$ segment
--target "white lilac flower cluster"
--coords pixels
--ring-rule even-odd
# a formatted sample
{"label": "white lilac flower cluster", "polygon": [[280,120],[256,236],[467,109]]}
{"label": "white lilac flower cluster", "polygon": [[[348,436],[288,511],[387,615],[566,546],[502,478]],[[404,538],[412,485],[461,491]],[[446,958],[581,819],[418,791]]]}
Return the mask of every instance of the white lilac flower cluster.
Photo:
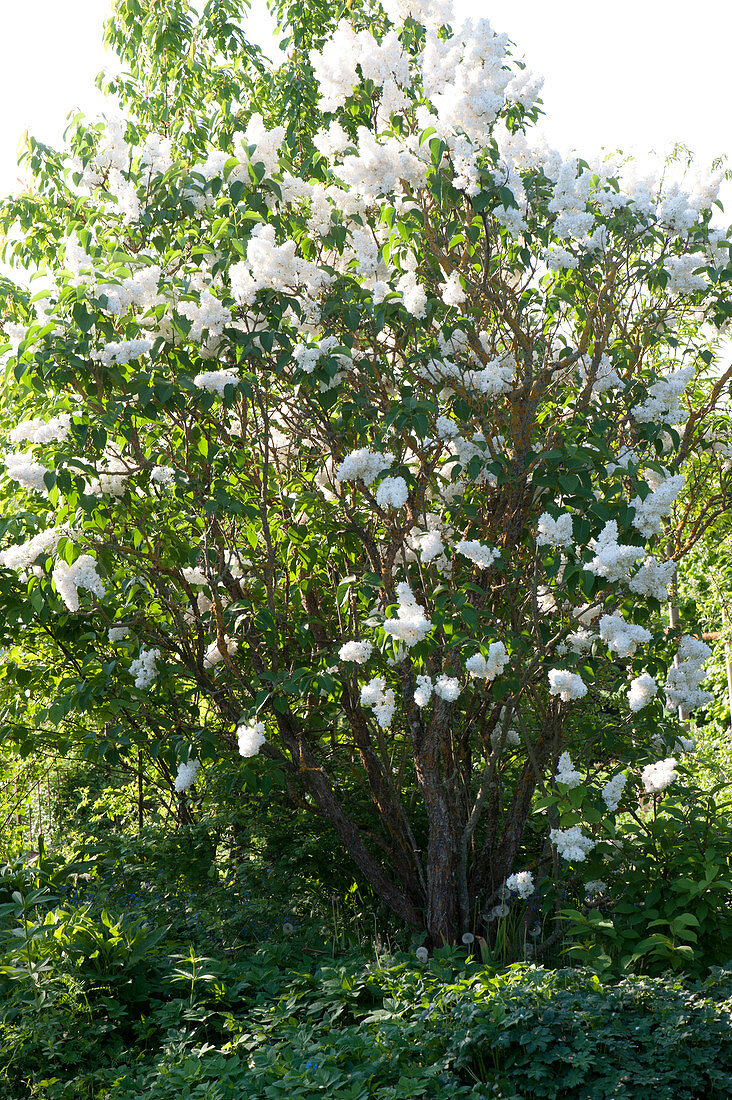
{"label": "white lilac flower cluster", "polygon": [[679,400],[695,373],[695,367],[691,365],[663,377],[648,387],[645,402],[630,409],[632,416],[639,422],[653,422],[671,425],[680,424],[686,420],[686,414]]}
{"label": "white lilac flower cluster", "polygon": [[605,642],[609,649],[617,653],[619,657],[624,658],[633,655],[638,645],[651,641],[653,636],[651,632],[639,625],[627,622],[620,614],[602,615],[599,624],[599,632],[601,640]]}
{"label": "white lilac flower cluster", "polygon": [[341,482],[361,480],[367,486],[371,485],[381,472],[391,466],[394,461],[394,455],[390,452],[377,453],[365,448],[359,448],[346,456],[336,469],[335,474],[336,479]]}
{"label": "white lilac flower cluster", "polygon": [[403,581],[397,587],[396,592],[399,603],[397,617],[385,620],[382,629],[396,641],[409,648],[424,640],[426,636],[432,628],[432,622],[426,618],[423,607],[418,603],[408,583]]}
{"label": "white lilac flower cluster", "polygon": [[393,689],[387,689],[384,677],[375,677],[367,684],[361,687],[360,700],[362,706],[372,709],[380,727],[385,729],[391,725],[395,707],[395,697]]}
{"label": "white lilac flower cluster", "polygon": [[183,762],[179,764],[174,784],[175,792],[182,793],[189,789],[194,783],[201,768],[200,760],[194,759],[187,762]]}
{"label": "white lilac flower cluster", "polygon": [[296,292],[301,288],[305,291],[304,298],[313,301],[317,299],[319,292],[331,282],[332,276],[316,264],[297,255],[297,242],[289,239],[279,246],[276,242],[275,229],[271,224],[257,224],[247,244],[246,258],[231,267],[229,272],[233,297],[241,305],[253,305],[258,291],[267,290],[283,293]]}
{"label": "white lilac flower cluster", "polygon": [[339,650],[339,658],[343,661],[356,663],[361,665],[367,662],[371,655],[373,647],[371,642],[365,641],[350,641],[341,646]]}
{"label": "white lilac flower cluster", "polygon": [[563,752],[558,759],[557,771],[554,778],[556,782],[560,782],[569,789],[579,786],[582,781],[582,775],[574,766],[568,752]]}
{"label": "white lilac flower cluster", "polygon": [[567,670],[557,669],[551,669],[548,674],[550,694],[559,696],[562,702],[569,702],[584,697],[587,693],[587,687],[580,675]]}
{"label": "white lilac flower cluster", "polygon": [[457,552],[466,557],[477,565],[480,569],[487,569],[492,565],[494,561],[500,558],[500,552],[497,548],[486,545],[476,540],[462,540],[457,543],[455,548]]}
{"label": "white lilac flower cluster", "polygon": [[95,559],[89,555],[81,555],[70,566],[62,560],[57,561],[53,571],[52,578],[57,591],[69,610],[76,613],[79,609],[78,589],[84,589],[91,592],[99,598],[103,598],[105,594],[105,587],[97,572]]}
{"label": "white lilac flower cluster", "polygon": [[675,501],[685,484],[684,474],[674,475],[669,474],[661,480],[656,489],[643,500],[638,496],[630,501],[630,506],[636,510],[632,523],[644,538],[649,538],[653,535],[661,532],[662,520],[670,515]]}
{"label": "white lilac flower cluster", "polygon": [[44,475],[49,472],[47,468],[37,461],[29,450],[28,452],[13,452],[6,454],[4,461],[8,475],[12,480],[16,481],[25,489],[43,494],[47,492]]}
{"label": "white lilac flower cluster", "polygon": [[148,339],[141,338],[124,341],[107,343],[100,351],[93,353],[93,358],[99,361],[105,366],[109,367],[113,364],[120,364],[125,365],[147,354],[152,350],[153,342]]}
{"label": "white lilac flower cluster", "polygon": [[601,795],[609,812],[613,812],[617,811],[627,780],[627,774],[623,770],[611,778],[602,789]]}
{"label": "white lilac flower cluster", "polygon": [[[219,642],[216,640],[211,643],[205,652],[202,666],[206,669],[214,668],[224,660],[224,654],[221,649]],[[224,637],[224,643],[227,655],[232,656],[237,652],[238,646],[238,641],[229,637]]]}
{"label": "white lilac flower cluster", "polygon": [[232,312],[226,307],[209,291],[204,290],[200,293],[199,302],[184,300],[179,301],[176,307],[178,313],[190,321],[191,325],[188,335],[188,339],[196,343],[202,343],[204,330],[209,333],[209,340],[222,336],[224,328],[232,323]]}
{"label": "white lilac flower cluster", "polygon": [[420,708],[427,706],[431,698],[433,690],[433,683],[430,676],[423,674],[418,674],[416,678],[416,687],[413,696],[416,705]]}
{"label": "white lilac flower cluster", "polygon": [[173,484],[175,480],[175,468],[164,465],[155,465],[150,472],[150,481],[161,485],[166,488]]}
{"label": "white lilac flower cluster", "polygon": [[450,702],[456,701],[460,694],[460,687],[459,680],[453,677],[449,677],[443,674],[439,676],[435,682],[434,689],[435,694],[445,701]]}
{"label": "white lilac flower cluster", "polygon": [[584,569],[611,582],[628,580],[632,569],[638,560],[645,557],[645,551],[640,547],[618,543],[618,527],[616,521],[612,520],[607,522],[596,539],[589,544],[594,553],[594,558],[583,566]]}
{"label": "white lilac flower cluster", "polygon": [[641,778],[646,792],[653,795],[661,793],[676,779],[676,758],[670,757],[645,766],[642,771]]}
{"label": "white lilac flower cluster", "polygon": [[406,504],[408,496],[408,488],[405,480],[401,476],[395,477],[388,476],[383,479],[377,488],[376,497],[376,502],[381,508],[392,507],[397,509],[402,507]]}
{"label": "white lilac flower cluster", "polygon": [[709,647],[702,641],[689,635],[685,635],[681,638],[677,654],[677,665],[669,669],[664,687],[668,709],[681,708],[690,711],[705,705],[713,699],[712,693],[702,690],[699,686],[705,678],[704,664],[711,655]]}
{"label": "white lilac flower cluster", "polygon": [[551,842],[556,848],[560,856],[567,862],[585,862],[587,855],[596,847],[596,842],[582,833],[581,827],[576,825],[563,830],[554,828],[550,830],[549,837]]}
{"label": "white lilac flower cluster", "polygon": [[492,680],[502,673],[509,659],[504,643],[499,641],[489,644],[487,657],[482,653],[476,653],[466,661],[465,668],[472,678]]}
{"label": "white lilac flower cluster", "polygon": [[225,390],[227,386],[238,386],[239,378],[235,371],[227,368],[220,369],[201,372],[194,377],[194,384],[198,387],[207,391],[216,393],[222,397],[225,395]]}
{"label": "white lilac flower cluster", "polygon": [[137,658],[132,661],[130,668],[130,673],[134,678],[135,686],[141,690],[145,690],[151,686],[157,677],[158,673],[156,663],[160,656],[160,651],[156,649],[147,649],[143,647]]}
{"label": "white lilac flower cluster", "polygon": [[518,895],[519,899],[524,900],[532,895],[535,889],[535,885],[531,871],[520,871],[509,875],[505,882],[505,886],[507,890]]}
{"label": "white lilac flower cluster", "polygon": [[649,673],[645,672],[632,680],[627,695],[628,703],[631,711],[637,712],[649,704],[657,694],[658,686],[655,680]]}
{"label": "white lilac flower cluster", "polygon": [[567,512],[563,513],[555,520],[549,513],[545,512],[541,516],[538,522],[538,529],[536,541],[538,546],[545,545],[567,548],[571,547],[573,543],[572,516]]}
{"label": "white lilac flower cluster", "polygon": [[672,561],[659,562],[649,554],[645,559],[636,573],[629,579],[628,586],[631,591],[642,596],[652,597],[660,601],[668,599],[668,590],[676,571],[676,563]]}
{"label": "white lilac flower cluster", "polygon": [[41,418],[33,418],[18,424],[8,435],[9,441],[15,444],[23,442],[29,442],[33,444],[47,444],[53,442],[63,442],[68,438],[71,427],[71,413],[62,413],[46,421]]}
{"label": "white lilac flower cluster", "polygon": [[41,554],[49,554],[53,552],[61,538],[68,535],[68,530],[63,527],[55,527],[40,531],[24,543],[8,547],[0,553],[0,565],[6,568],[21,571],[27,571]]}
{"label": "white lilac flower cluster", "polygon": [[237,729],[237,741],[239,754],[244,758],[249,758],[257,755],[260,751],[262,746],[266,743],[265,734],[265,724],[259,720],[240,724]]}

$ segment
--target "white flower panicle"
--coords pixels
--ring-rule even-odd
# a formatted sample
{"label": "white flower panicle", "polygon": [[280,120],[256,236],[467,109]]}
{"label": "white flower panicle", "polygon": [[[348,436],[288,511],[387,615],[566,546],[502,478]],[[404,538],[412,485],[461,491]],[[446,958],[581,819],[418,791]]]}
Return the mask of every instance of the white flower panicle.
{"label": "white flower panicle", "polygon": [[627,622],[621,615],[613,614],[600,617],[599,628],[600,638],[608,647],[622,658],[632,656],[639,644],[643,644],[653,640],[651,632],[639,625]]}
{"label": "white flower panicle", "polygon": [[153,467],[150,473],[150,480],[164,487],[168,487],[175,482],[175,468],[168,466],[161,465]]}
{"label": "white flower panicle", "polygon": [[7,470],[8,476],[19,483],[23,488],[43,494],[47,492],[44,480],[44,475],[49,472],[47,468],[37,461],[30,452],[12,452],[7,454],[4,460]]}
{"label": "white flower panicle", "polygon": [[676,563],[672,561],[659,562],[649,554],[643,562],[638,570],[628,583],[629,590],[641,596],[651,597],[664,602],[668,597],[668,590],[676,571]]}
{"label": "white flower panicle", "polygon": [[360,701],[362,706],[372,709],[380,727],[385,729],[391,725],[395,708],[395,697],[393,689],[387,689],[384,677],[376,677],[361,688]]}
{"label": "white flower panicle", "polygon": [[[218,639],[209,645],[204,655],[203,663],[204,669],[211,669],[221,663],[224,659],[224,655],[221,650]],[[224,639],[227,655],[232,656],[237,652],[238,646],[238,640],[227,637]]]}
{"label": "white flower panicle", "polygon": [[557,771],[554,778],[556,782],[560,782],[570,790],[580,785],[582,781],[582,775],[574,766],[568,752],[563,752],[558,759]]}
{"label": "white flower panicle", "polygon": [[607,522],[597,538],[590,545],[596,556],[582,567],[596,576],[604,578],[610,582],[628,580],[634,566],[638,560],[645,557],[645,551],[639,547],[618,543],[618,529],[616,521],[612,520]]}
{"label": "white flower panicle", "polygon": [[21,571],[25,571],[33,565],[41,553],[48,554],[53,552],[61,538],[68,535],[68,530],[62,527],[55,527],[40,531],[29,540],[24,543],[9,547],[0,553],[0,565],[6,568]]}
{"label": "white flower panicle", "polygon": [[371,655],[373,647],[371,642],[365,641],[349,641],[340,647],[339,652],[339,657],[342,661],[351,662],[361,665],[367,662]]}
{"label": "white flower panicle", "polygon": [[399,603],[396,619],[392,618],[385,621],[383,625],[383,630],[396,641],[410,648],[423,640],[432,628],[432,622],[426,618],[423,607],[418,603],[408,583],[403,581],[397,587],[396,593]]}
{"label": "white flower panicle", "polygon": [[68,438],[71,427],[71,413],[62,413],[46,421],[41,418],[34,418],[20,423],[7,435],[11,443],[29,442],[33,444],[45,444],[55,442],[63,442]]}
{"label": "white flower panicle", "polygon": [[394,461],[394,455],[390,452],[378,453],[365,448],[360,448],[347,455],[336,469],[335,474],[336,479],[341,482],[361,480],[367,486],[371,485],[381,472],[391,466]]}
{"label": "white flower panicle", "polygon": [[584,862],[588,854],[596,847],[596,842],[582,833],[580,826],[574,826],[563,830],[554,828],[550,830],[549,837],[551,842],[556,848],[560,856],[567,862]]}
{"label": "white flower panicle", "polygon": [[691,365],[665,376],[648,388],[646,400],[642,404],[631,408],[631,415],[639,422],[654,422],[672,425],[679,424],[687,420],[687,414],[681,405],[680,398],[695,373],[695,367]]}
{"label": "white flower panicle", "polygon": [[376,501],[379,506],[383,508],[389,507],[400,508],[406,504],[408,496],[408,487],[403,477],[385,477],[376,490]]}
{"label": "white flower panicle", "polygon": [[705,678],[704,664],[711,655],[709,647],[702,641],[689,635],[684,635],[679,644],[676,666],[669,669],[664,687],[668,708],[681,708],[690,711],[707,704],[713,697],[711,693],[703,690],[699,686]]}
{"label": "white flower panicle", "polygon": [[658,691],[658,686],[655,680],[649,673],[645,672],[632,680],[627,695],[630,710],[635,713],[642,709],[650,703],[656,695]]}
{"label": "white flower panicle", "polygon": [[265,724],[259,720],[240,724],[237,729],[237,738],[239,754],[244,758],[249,758],[258,754],[262,746],[266,743],[265,734]]}
{"label": "white flower panicle", "polygon": [[96,560],[89,555],[82,555],[69,566],[66,562],[59,560],[54,567],[52,578],[57,591],[68,608],[72,612],[77,612],[79,608],[78,590],[82,588],[91,592],[99,598],[103,598],[105,594],[105,587],[96,570]]}
{"label": "white flower panicle", "polygon": [[414,700],[419,709],[427,706],[431,698],[433,690],[433,684],[431,678],[427,675],[421,674],[416,677],[417,686],[414,692]]}
{"label": "white flower panicle", "polygon": [[661,482],[656,490],[652,492],[643,500],[638,496],[631,500],[630,505],[636,510],[632,523],[644,538],[649,538],[653,535],[661,532],[662,520],[670,515],[675,501],[685,484],[685,477],[682,473],[678,475],[667,475]]}
{"label": "white flower panicle", "polygon": [[479,679],[492,680],[502,673],[509,659],[504,643],[499,641],[489,644],[487,657],[481,653],[477,653],[468,659],[465,666],[471,677]]}
{"label": "white flower panicle", "polygon": [[544,512],[538,522],[537,545],[549,545],[555,547],[571,548],[573,544],[572,515],[566,512],[562,513],[556,520],[548,513]]}
{"label": "white flower panicle", "polygon": [[195,376],[194,383],[198,388],[215,393],[223,397],[227,386],[236,386],[239,382],[239,378],[237,374],[234,370],[223,368],[224,369],[213,370],[202,372]]}
{"label": "white flower panicle", "polygon": [[673,756],[645,766],[640,774],[646,793],[657,795],[667,789],[676,778],[675,767],[678,761]]}
{"label": "white flower panicle", "polygon": [[195,759],[187,762],[183,762],[179,764],[174,784],[175,792],[182,793],[189,789],[194,783],[201,768],[201,764],[199,760]]}
{"label": "white flower panicle", "polygon": [[601,795],[609,812],[613,812],[617,811],[627,780],[627,774],[623,770],[611,778],[602,789]]}
{"label": "white flower panicle", "polygon": [[156,662],[160,657],[160,651],[156,649],[147,649],[143,647],[138,657],[131,662],[130,673],[134,678],[135,686],[141,690],[145,690],[151,686],[157,677],[158,673]]}
{"label": "white flower panicle", "polygon": [[500,556],[500,552],[497,548],[488,546],[476,540],[461,540],[456,545],[457,552],[471,560],[481,569],[488,569]]}
{"label": "white flower panicle", "polygon": [[513,893],[517,893],[519,898],[523,900],[529,897],[534,893],[535,887],[532,873],[529,871],[520,871],[509,875],[505,883],[506,889]]}
{"label": "white flower panicle", "polygon": [[93,353],[93,357],[107,367],[116,364],[126,365],[148,353],[152,350],[153,342],[148,339],[142,338],[108,343],[99,351]]}
{"label": "white flower panicle", "polygon": [[562,702],[569,702],[584,697],[587,693],[587,687],[580,675],[567,670],[557,669],[551,669],[548,674],[550,694],[559,696]]}
{"label": "white flower panicle", "polygon": [[460,685],[458,679],[449,677],[445,675],[440,675],[435,682],[434,689],[435,694],[444,700],[449,702],[453,702],[457,700],[460,694]]}

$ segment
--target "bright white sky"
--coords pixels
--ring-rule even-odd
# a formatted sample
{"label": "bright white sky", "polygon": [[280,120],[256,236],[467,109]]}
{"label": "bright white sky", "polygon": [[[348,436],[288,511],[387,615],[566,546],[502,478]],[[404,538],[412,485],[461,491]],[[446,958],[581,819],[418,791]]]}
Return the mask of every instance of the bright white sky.
{"label": "bright white sky", "polygon": [[[552,5],[543,0],[455,0],[456,24],[468,15],[488,17],[497,31],[507,31],[534,71],[544,75],[545,129],[550,142],[565,152],[572,148],[590,155],[602,147],[642,153],[650,149],[664,153],[678,140],[693,148],[704,167],[717,155],[732,153],[729,105],[729,44],[732,39],[732,5],[718,0],[617,0],[600,6],[583,0],[562,0]],[[9,192],[18,176],[15,157],[19,136],[27,128],[41,141],[59,143],[68,112],[81,108],[94,115],[101,105],[93,77],[105,64],[101,30],[110,0],[3,0],[3,54],[0,72],[0,194]],[[270,41],[264,0],[255,0],[249,36],[262,45]],[[728,191],[728,207],[732,212],[732,189]]]}

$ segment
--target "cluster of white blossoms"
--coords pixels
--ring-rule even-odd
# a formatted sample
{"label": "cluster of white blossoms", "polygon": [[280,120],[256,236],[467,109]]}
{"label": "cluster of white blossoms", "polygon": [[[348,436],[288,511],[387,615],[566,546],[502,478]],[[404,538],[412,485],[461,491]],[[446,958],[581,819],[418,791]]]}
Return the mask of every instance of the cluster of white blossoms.
{"label": "cluster of white blossoms", "polygon": [[664,687],[668,708],[682,708],[689,711],[705,705],[713,698],[712,694],[701,689],[700,685],[705,678],[704,664],[712,654],[710,648],[702,641],[689,635],[684,635],[680,640],[677,656],[677,665],[669,669]]}
{"label": "cluster of white blossoms", "polygon": [[554,828],[550,830],[549,837],[551,842],[556,848],[560,856],[567,862],[585,862],[587,855],[596,847],[596,842],[582,833],[580,826],[576,825],[563,830]]}
{"label": "cluster of white blossoms", "polygon": [[372,709],[380,728],[388,728],[391,724],[396,704],[394,691],[386,687],[386,683],[383,677],[375,677],[367,684],[361,687],[360,700],[362,706]]}
{"label": "cluster of white blossoms", "polygon": [[460,694],[460,684],[457,678],[447,676],[443,674],[435,680],[434,690],[435,694],[447,702],[453,702],[457,700]]}
{"label": "cluster of white blossoms", "polygon": [[518,895],[519,898],[523,900],[529,897],[534,893],[535,887],[532,873],[529,871],[520,871],[509,875],[505,882],[505,886],[507,890]]}
{"label": "cluster of white blossoms", "polygon": [[617,811],[627,780],[627,774],[623,770],[611,778],[603,788],[601,794],[609,812],[613,812]]}
{"label": "cluster of white blossoms", "polygon": [[649,673],[645,672],[632,680],[627,695],[628,703],[631,711],[636,712],[642,709],[650,703],[656,695],[658,690],[658,686],[655,680]]}
{"label": "cluster of white blossoms", "polygon": [[[207,670],[215,667],[223,661],[224,657],[218,639],[210,644],[204,654],[203,665]],[[238,646],[238,640],[226,636],[223,640],[227,656],[232,656],[237,652]]]}
{"label": "cluster of white blossoms", "polygon": [[52,554],[61,538],[68,535],[68,529],[62,526],[42,530],[24,543],[8,547],[0,553],[0,563],[3,567],[19,571],[25,571],[31,568],[41,554]]}
{"label": "cluster of white blossoms", "polygon": [[194,783],[201,768],[200,760],[194,759],[187,762],[183,762],[179,764],[174,784],[175,792],[182,793],[189,789]]}
{"label": "cluster of white blossoms", "polygon": [[659,562],[649,554],[644,560],[637,572],[629,579],[628,586],[631,591],[642,596],[649,596],[663,602],[668,598],[668,590],[676,571],[676,563],[672,560]]}
{"label": "cluster of white blossoms", "polygon": [[479,652],[470,657],[465,663],[465,667],[470,676],[477,679],[492,680],[501,674],[510,659],[503,642],[489,643],[487,658],[483,653]]}
{"label": "cluster of white blossoms", "polygon": [[631,413],[638,422],[653,422],[674,425],[684,422],[687,417],[680,400],[685,390],[695,374],[695,367],[691,365],[666,375],[648,387],[646,399],[643,403],[632,408]]}
{"label": "cluster of white blossoms", "polygon": [[643,768],[641,775],[642,782],[647,793],[656,795],[663,792],[676,778],[675,766],[677,762],[675,758],[671,757],[658,761]]}
{"label": "cluster of white blossoms", "polygon": [[569,548],[573,546],[573,539],[572,516],[567,512],[561,514],[556,520],[548,513],[544,512],[538,521],[537,546],[548,545],[555,547]]}
{"label": "cluster of white blossoms", "polygon": [[91,592],[99,598],[103,598],[105,594],[105,587],[96,570],[96,562],[94,558],[87,554],[79,556],[70,566],[63,560],[57,561],[53,571],[52,578],[57,591],[69,610],[76,613],[79,609],[78,589],[84,589]]}
{"label": "cluster of white blossoms", "polygon": [[376,497],[376,501],[379,506],[383,508],[389,507],[400,508],[406,504],[408,497],[408,488],[405,480],[400,476],[394,477],[388,476],[383,479],[377,488]]}
{"label": "cluster of white blossoms", "polygon": [[582,781],[582,775],[574,766],[571,760],[569,753],[565,751],[559,756],[555,777],[555,781],[561,783],[569,789],[572,789],[580,785]]}
{"label": "cluster of white blossoms", "polygon": [[597,538],[590,543],[590,547],[594,552],[594,558],[583,566],[584,569],[611,582],[629,579],[631,571],[638,560],[645,557],[645,550],[636,546],[618,543],[618,525],[614,519],[606,523]]}
{"label": "cluster of white blossoms", "polygon": [[247,244],[246,259],[232,266],[229,272],[233,297],[240,305],[253,305],[258,292],[264,290],[293,293],[302,288],[307,299],[316,300],[319,292],[332,281],[332,276],[316,264],[297,255],[297,243],[293,240],[287,240],[282,245],[277,244],[274,225],[258,224],[255,228]]}
{"label": "cluster of white blossoms", "polygon": [[651,632],[639,625],[627,622],[620,614],[602,615],[599,622],[599,632],[601,640],[605,642],[609,649],[617,653],[619,657],[623,658],[631,656],[635,653],[637,646],[651,641],[653,636]]}
{"label": "cluster of white blossoms", "polygon": [[457,543],[455,548],[457,552],[466,557],[480,568],[485,569],[489,568],[496,560],[500,558],[500,552],[497,548],[486,545],[476,540],[462,540]]}
{"label": "cluster of white blossoms", "polygon": [[194,379],[194,384],[201,389],[216,393],[223,398],[227,386],[236,386],[239,382],[239,377],[235,370],[227,368],[207,371],[197,374]]}
{"label": "cluster of white blossoms", "polygon": [[32,453],[28,452],[13,452],[6,454],[4,461],[9,477],[20,484],[25,489],[43,494],[47,492],[44,475],[49,472],[47,468],[35,459]]}
{"label": "cluster of white blossoms", "polygon": [[416,677],[416,687],[413,696],[416,705],[420,708],[427,706],[431,698],[433,690],[433,683],[430,676],[425,674],[418,674]]}
{"label": "cluster of white blossoms", "polygon": [[63,442],[68,438],[71,427],[71,413],[62,413],[46,421],[41,418],[33,418],[22,422],[9,432],[8,437],[9,441],[15,444],[23,442],[29,442],[33,444],[47,444],[53,442]]}
{"label": "cluster of white blossoms", "polygon": [[156,649],[147,649],[143,647],[140,651],[138,657],[131,662],[130,673],[134,678],[135,686],[141,690],[145,690],[151,686],[157,677],[158,673],[156,663],[160,656],[160,651]]}
{"label": "cluster of white blossoms", "polygon": [[153,342],[145,338],[138,338],[125,341],[109,342],[99,351],[93,353],[93,357],[107,367],[113,364],[120,364],[125,365],[147,354],[152,350]]}
{"label": "cluster of white blossoms", "polygon": [[397,586],[396,593],[399,604],[397,612],[397,618],[391,618],[384,621],[383,630],[397,642],[409,648],[424,640],[426,636],[432,628],[432,622],[426,618],[423,607],[418,603],[408,583],[402,582]]}
{"label": "cluster of white blossoms", "polygon": [[259,720],[240,724],[237,729],[237,741],[239,754],[244,758],[249,758],[256,755],[260,752],[262,745],[266,744],[265,733],[265,724]]}
{"label": "cluster of white blossoms", "polygon": [[203,290],[200,295],[199,302],[184,300],[179,301],[176,307],[178,313],[192,322],[188,337],[192,342],[202,343],[204,330],[208,332],[209,338],[222,336],[225,327],[232,323],[232,312],[208,291]]}
{"label": "cluster of white blossoms", "polygon": [[659,481],[658,487],[643,500],[638,496],[631,500],[630,505],[636,510],[632,523],[644,538],[649,538],[653,535],[661,532],[662,520],[670,515],[675,501],[685,484],[684,474],[674,475],[669,474]]}
{"label": "cluster of white blossoms", "polygon": [[335,470],[335,477],[340,482],[361,480],[367,486],[371,485],[380,473],[391,466],[394,461],[394,455],[390,452],[374,452],[364,447],[356,450],[347,455]]}
{"label": "cluster of white blossoms", "polygon": [[175,479],[175,468],[164,465],[155,465],[150,472],[150,481],[159,484],[164,487],[168,487],[174,483]]}
{"label": "cluster of white blossoms", "polygon": [[559,696],[562,702],[569,702],[584,697],[587,693],[587,687],[580,675],[567,670],[557,669],[551,669],[548,674],[550,694]]}
{"label": "cluster of white blossoms", "polygon": [[370,657],[373,649],[372,643],[365,641],[350,641],[341,646],[339,650],[339,658],[343,661],[356,663],[360,665],[366,663]]}

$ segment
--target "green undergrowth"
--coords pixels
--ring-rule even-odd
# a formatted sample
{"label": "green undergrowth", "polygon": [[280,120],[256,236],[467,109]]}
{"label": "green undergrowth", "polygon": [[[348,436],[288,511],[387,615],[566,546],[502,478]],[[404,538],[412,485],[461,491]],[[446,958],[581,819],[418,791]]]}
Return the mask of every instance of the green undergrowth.
{"label": "green undergrowth", "polygon": [[155,949],[122,973],[93,973],[93,960],[59,974],[46,1002],[33,1004],[33,978],[17,978],[6,1002],[0,1048],[1,1100],[225,1100],[328,1097],[332,1100],[494,1097],[510,1100],[548,1098],[690,1100],[721,1100],[732,1095],[732,973],[719,970],[704,983],[637,977],[605,986],[588,970],[547,970],[523,963],[495,972],[459,949],[438,950],[426,964],[407,954],[369,958],[357,950],[335,952],[290,940],[247,947],[232,959]]}

